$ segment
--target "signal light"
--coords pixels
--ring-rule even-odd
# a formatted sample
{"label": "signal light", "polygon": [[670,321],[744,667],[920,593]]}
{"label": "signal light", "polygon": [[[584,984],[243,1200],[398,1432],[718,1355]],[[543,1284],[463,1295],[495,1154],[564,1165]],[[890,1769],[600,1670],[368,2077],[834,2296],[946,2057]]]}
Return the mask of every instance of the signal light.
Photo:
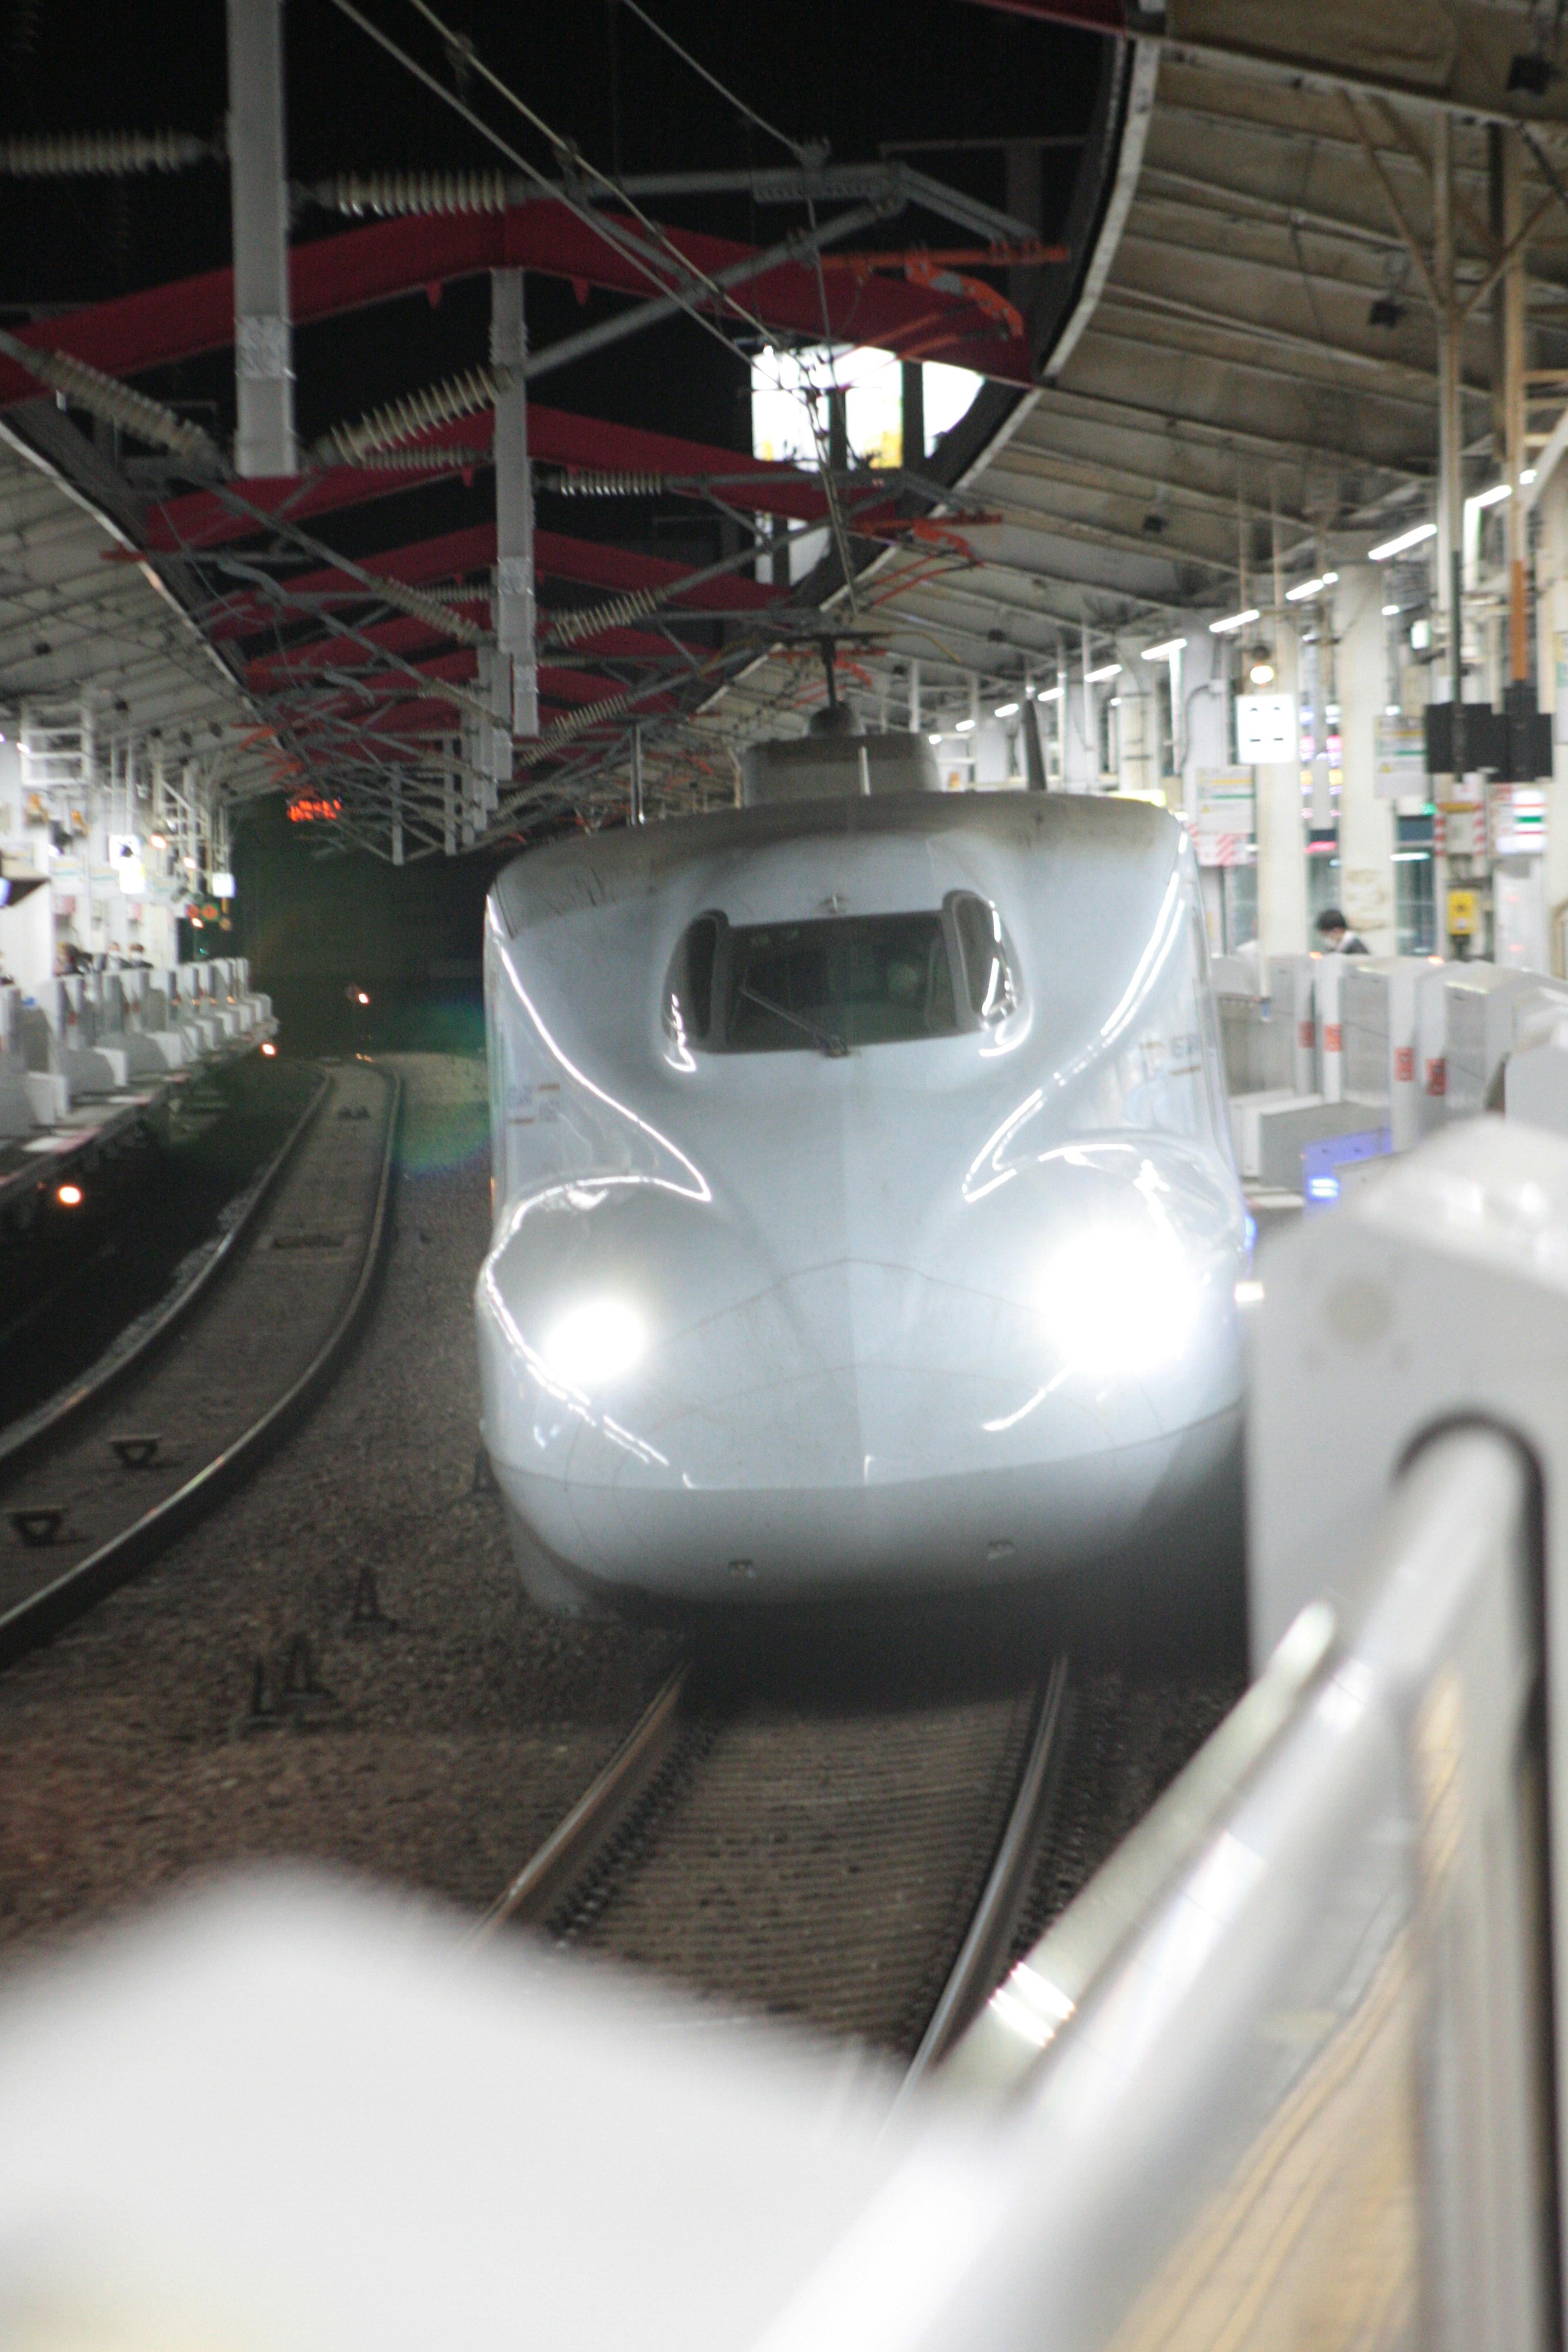
{"label": "signal light", "polygon": [[277,1047],[275,1043],[269,1040],[263,1042],[260,1049],[263,1055],[269,1058],[276,1056]]}
{"label": "signal light", "polygon": [[57,1203],[64,1207],[72,1208],[81,1205],[84,1197],[82,1190],[79,1185],[69,1181],[59,1184],[56,1189],[54,1197]]}

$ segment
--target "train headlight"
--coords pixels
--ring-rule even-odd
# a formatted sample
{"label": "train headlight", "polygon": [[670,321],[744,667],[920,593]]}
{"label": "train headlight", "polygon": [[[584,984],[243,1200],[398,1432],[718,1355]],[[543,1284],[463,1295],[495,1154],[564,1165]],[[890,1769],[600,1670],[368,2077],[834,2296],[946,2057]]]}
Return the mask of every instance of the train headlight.
{"label": "train headlight", "polygon": [[612,1298],[587,1302],[569,1311],[553,1326],[542,1349],[546,1366],[554,1375],[574,1389],[590,1391],[629,1370],[642,1356],[647,1338],[640,1319],[630,1307]]}
{"label": "train headlight", "polygon": [[1198,1286],[1178,1243],[1166,1233],[1147,1228],[1091,1227],[1060,1246],[1047,1266],[1037,1296],[1047,1337],[1071,1367],[1096,1376],[1150,1372],[1180,1358],[1189,1341],[1197,1315]]}

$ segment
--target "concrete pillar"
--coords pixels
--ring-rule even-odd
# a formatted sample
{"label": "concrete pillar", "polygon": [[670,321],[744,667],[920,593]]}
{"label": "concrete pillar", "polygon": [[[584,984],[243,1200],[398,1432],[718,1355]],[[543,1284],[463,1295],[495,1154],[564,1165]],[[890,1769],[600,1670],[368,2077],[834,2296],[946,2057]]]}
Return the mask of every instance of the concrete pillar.
{"label": "concrete pillar", "polygon": [[1342,898],[1346,918],[1374,954],[1394,954],[1396,940],[1393,856],[1395,831],[1394,802],[1375,793],[1376,730],[1388,700],[1383,601],[1384,580],[1379,566],[1346,565],[1332,593],[1331,614],[1334,640],[1333,692],[1341,712],[1342,769],[1339,822]]}
{"label": "concrete pillar", "polygon": [[1189,628],[1181,664],[1182,718],[1179,733],[1183,761],[1183,803],[1189,817],[1195,821],[1199,808],[1199,773],[1222,771],[1232,765],[1228,738],[1227,638],[1217,637],[1199,620]]}
{"label": "concrete pillar", "polygon": [[[1258,882],[1258,933],[1263,971],[1272,956],[1303,953],[1307,947],[1308,896],[1300,748],[1289,761],[1258,765],[1254,770]],[[1298,697],[1299,653],[1294,625],[1282,620],[1278,626],[1275,652],[1276,683],[1266,691]]]}
{"label": "concrete pillar", "polygon": [[1568,910],[1568,464],[1560,464],[1545,486],[1538,508],[1542,525],[1537,558],[1538,677],[1542,707],[1554,711],[1552,775],[1546,786],[1545,890],[1551,968],[1561,976],[1566,971],[1559,917]]}
{"label": "concrete pillar", "polygon": [[[497,513],[497,559],[494,596],[498,646],[505,660],[505,698],[498,694],[495,709],[515,737],[537,737],[539,732],[532,499],[527,442],[527,394],[520,376],[527,355],[521,270],[492,271],[491,359],[495,367],[516,371],[519,379],[496,401],[494,431]],[[494,770],[499,778],[511,775],[510,742],[503,765]]]}
{"label": "concrete pillar", "polygon": [[1062,729],[1065,789],[1081,793],[1090,790],[1100,772],[1092,709],[1093,690],[1071,680],[1057,708]]}
{"label": "concrete pillar", "polygon": [[1141,794],[1157,789],[1160,780],[1158,709],[1154,698],[1153,681],[1138,648],[1118,646],[1123,660],[1122,674],[1111,689],[1118,700],[1116,744],[1118,768],[1117,787],[1125,793]]}
{"label": "concrete pillar", "polygon": [[236,343],[237,425],[234,463],[241,477],[276,477],[297,473],[288,252],[288,198],[285,149],[281,0],[227,0],[228,115]]}

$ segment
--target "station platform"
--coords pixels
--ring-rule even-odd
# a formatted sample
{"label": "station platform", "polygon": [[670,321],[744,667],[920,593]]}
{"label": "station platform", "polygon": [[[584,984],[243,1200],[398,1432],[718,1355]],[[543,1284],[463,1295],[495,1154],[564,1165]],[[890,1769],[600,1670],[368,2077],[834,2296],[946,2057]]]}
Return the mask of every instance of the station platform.
{"label": "station platform", "polygon": [[69,1181],[73,1169],[88,1171],[137,1132],[170,1139],[180,1128],[203,1078],[272,1042],[278,1031],[269,998],[251,990],[246,959],[201,965],[89,974],[29,990],[0,985],[0,1223],[26,1223],[40,1192]]}

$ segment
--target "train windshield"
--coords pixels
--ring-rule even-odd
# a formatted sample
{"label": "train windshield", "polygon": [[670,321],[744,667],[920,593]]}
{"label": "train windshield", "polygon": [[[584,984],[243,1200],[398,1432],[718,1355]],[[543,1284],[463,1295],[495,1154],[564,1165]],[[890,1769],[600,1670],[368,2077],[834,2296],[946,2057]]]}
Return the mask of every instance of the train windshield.
{"label": "train windshield", "polygon": [[934,912],[852,917],[729,930],[722,1042],[731,1051],[818,1050],[832,1054],[867,1045],[952,1035],[961,1027],[943,920]]}

